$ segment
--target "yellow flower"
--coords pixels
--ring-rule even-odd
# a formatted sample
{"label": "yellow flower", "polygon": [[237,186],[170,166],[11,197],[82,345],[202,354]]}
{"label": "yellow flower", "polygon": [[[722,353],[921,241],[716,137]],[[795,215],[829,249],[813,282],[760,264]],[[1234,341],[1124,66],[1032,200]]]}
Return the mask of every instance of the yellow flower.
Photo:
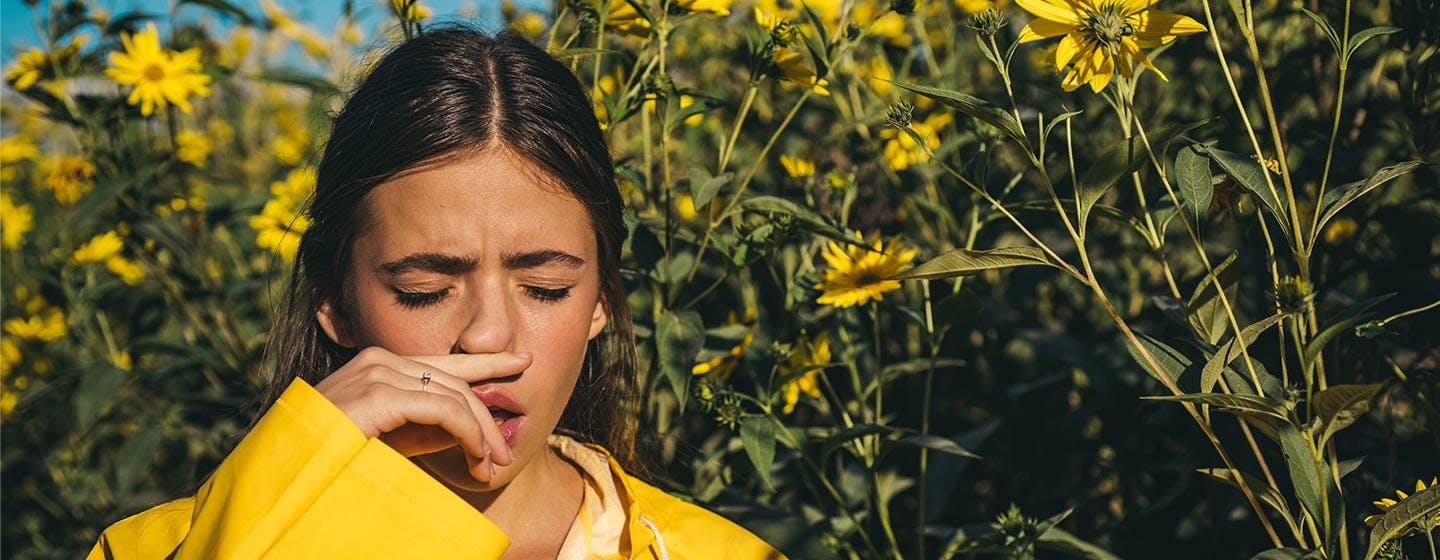
{"label": "yellow flower", "polygon": [[272,195],[279,201],[289,207],[298,209],[309,197],[313,193],[317,179],[316,169],[309,167],[301,167],[290,171],[284,181],[273,182],[270,188]]}
{"label": "yellow flower", "polygon": [[625,0],[609,0],[609,8],[606,18],[606,26],[619,33],[639,37],[648,37],[651,32],[651,23],[630,4]]}
{"label": "yellow flower", "polygon": [[0,139],[0,166],[8,167],[24,160],[36,161],[41,157],[37,147],[28,137],[21,135],[13,135]]}
{"label": "yellow flower", "polygon": [[1016,0],[1020,7],[1039,18],[1029,23],[1021,32],[1018,41],[1024,43],[1063,35],[1057,50],[1055,69],[1061,72],[1067,65],[1072,68],[1062,81],[1063,88],[1070,92],[1087,83],[1097,93],[1108,84],[1117,70],[1125,77],[1133,76],[1135,60],[1153,71],[1163,80],[1168,81],[1164,74],[1154,66],[1141,50],[1167,44],[1179,36],[1206,31],[1205,27],[1190,17],[1148,9],[1155,0]]}
{"label": "yellow flower", "polygon": [[811,176],[815,173],[815,164],[809,160],[797,157],[792,157],[788,155],[781,155],[780,161],[787,174],[791,177],[796,178],[807,178]]}
{"label": "yellow flower", "polygon": [[800,85],[813,92],[822,95],[829,95],[829,91],[825,87],[829,82],[823,78],[818,78],[814,70],[807,65],[801,53],[787,49],[776,49],[772,54],[774,64],[782,78]]}
{"label": "yellow flower", "polygon": [[107,269],[118,277],[124,282],[129,285],[137,285],[145,276],[145,271],[141,265],[122,256],[116,255],[106,259],[105,262]]}
{"label": "yellow flower", "polygon": [[227,47],[216,49],[216,64],[223,67],[233,69],[238,68],[252,49],[254,40],[250,27],[236,26],[231,32]]}
{"label": "yellow flower", "polygon": [[271,139],[270,147],[277,159],[285,165],[297,165],[303,160],[310,145],[310,136],[298,111],[293,108],[285,107],[276,111],[276,122],[282,134]]}
{"label": "yellow flower", "polygon": [[257,232],[257,244],[263,248],[269,249],[287,262],[292,261],[297,253],[301,236],[308,228],[310,220],[300,212],[303,205],[313,191],[317,177],[313,169],[307,167],[292,170],[284,181],[272,182],[271,191],[274,198],[267,202],[260,214],[250,217],[250,226]]}
{"label": "yellow flower", "polygon": [[1326,242],[1332,244],[1342,242],[1348,239],[1354,235],[1358,228],[1357,222],[1353,219],[1348,217],[1342,217],[1329,224],[1324,231],[1324,238]]}
{"label": "yellow flower", "polygon": [[[685,126],[696,126],[703,122],[704,116],[704,112],[698,112],[687,117],[682,121]],[[682,111],[694,103],[694,98],[689,95],[682,94],[680,97],[679,107]]]}
{"label": "yellow flower", "polygon": [[68,330],[63,311],[57,307],[49,306],[42,297],[37,296],[31,299],[27,307],[31,315],[25,319],[17,318],[8,319],[3,322],[3,330],[10,335],[22,339],[50,342],[65,336]]}
{"label": "yellow flower", "polygon": [[532,38],[541,37],[547,30],[547,22],[544,16],[539,13],[531,11],[525,11],[509,22],[508,27],[524,36]]}
{"label": "yellow flower", "polygon": [[802,335],[792,346],[785,363],[781,365],[782,374],[787,377],[794,376],[782,386],[781,391],[784,402],[783,413],[788,414],[792,413],[802,393],[813,398],[821,398],[817,377],[823,372],[823,366],[830,362],[831,356],[829,337],[828,332],[823,332],[812,339],[808,340]]}
{"label": "yellow flower", "polygon": [[953,117],[947,112],[941,111],[932,114],[922,122],[912,122],[911,127],[916,134],[925,141],[925,146],[921,146],[908,134],[893,128],[887,128],[881,131],[881,136],[888,139],[883,149],[883,154],[892,169],[899,171],[924,161],[929,157],[925,147],[933,151],[940,145],[938,131],[951,122]]}
{"label": "yellow flower", "polygon": [[905,247],[896,237],[883,247],[881,240],[876,238],[869,248],[851,245],[841,246],[834,241],[828,242],[828,250],[822,255],[830,267],[824,274],[821,282],[814,287],[824,291],[816,303],[842,308],[883,300],[883,294],[900,288],[900,282],[887,278],[896,274],[916,256],[916,249]]}
{"label": "yellow flower", "polygon": [[21,363],[22,357],[19,346],[11,338],[0,339],[0,381],[9,376],[15,365]]}
{"label": "yellow flower", "polygon": [[688,220],[692,219],[698,214],[693,199],[690,195],[680,195],[674,198],[677,213],[682,220]]}
{"label": "yellow flower", "polygon": [[891,10],[885,9],[879,2],[867,2],[856,5],[851,14],[853,21],[866,29],[867,33],[885,38],[887,44],[898,47],[910,47],[914,40],[907,30],[905,17]]}
{"label": "yellow flower", "polygon": [[[741,341],[728,350],[692,367],[692,375],[709,375],[713,378],[722,381],[726,380],[736,367],[753,341],[755,327],[751,325],[747,330]],[[754,323],[756,312],[755,307],[747,307],[743,316],[738,316],[733,310],[727,314],[726,325],[749,324]]]}
{"label": "yellow flower", "polygon": [[674,5],[689,11],[699,13],[708,13],[719,16],[725,16],[730,14],[730,7],[733,0],[675,0]]}
{"label": "yellow flower", "polygon": [[259,214],[250,218],[250,226],[257,231],[257,245],[273,252],[287,262],[291,262],[297,254],[301,236],[309,226],[309,219],[276,200],[269,200]]}
{"label": "yellow flower", "polygon": [[103,262],[119,254],[124,247],[124,243],[114,230],[95,236],[73,252],[70,260],[71,264],[81,264],[99,262]]}
{"label": "yellow flower", "polygon": [[46,175],[45,183],[60,203],[68,205],[73,204],[89,192],[93,184],[93,179],[96,169],[92,163],[78,156],[68,155],[60,157],[57,162],[49,163],[49,171]]}
{"label": "yellow flower", "polygon": [[0,247],[7,249],[14,249],[20,246],[26,233],[31,229],[33,221],[33,210],[28,204],[15,204],[8,192],[0,191],[0,230]]}
{"label": "yellow flower", "polygon": [[132,105],[140,104],[142,116],[151,116],[156,105],[164,107],[172,103],[188,114],[191,110],[190,96],[208,96],[210,77],[200,72],[200,49],[193,48],[178,52],[162,49],[155,26],[151,22],[145,30],[135,34],[121,33],[125,51],[109,53],[110,66],[104,73],[119,84],[133,86],[127,102]]}
{"label": "yellow flower", "polygon": [[891,82],[894,78],[894,73],[892,68],[888,61],[882,53],[871,58],[868,80],[871,87],[879,96],[889,96],[893,89]]}
{"label": "yellow flower", "polygon": [[199,167],[204,165],[207,157],[213,147],[208,137],[201,131],[187,129],[179,131],[176,135],[176,142],[178,146],[175,152],[177,159]]}
{"label": "yellow flower", "polygon": [[[1410,496],[1397,488],[1396,493],[1398,499],[1383,498],[1373,502],[1373,505],[1380,509],[1382,513],[1369,515],[1363,520],[1367,526],[1374,527],[1378,521],[1384,517],[1384,512],[1388,511],[1394,506],[1405,500]],[[1419,492],[1436,485],[1440,478],[1433,478],[1428,487],[1422,480],[1417,480],[1414,487],[1414,492]],[[1436,518],[1436,527],[1440,527],[1440,518]]]}
{"label": "yellow flower", "polygon": [[49,59],[43,50],[33,47],[19,54],[15,63],[5,74],[5,81],[11,84],[17,91],[23,91],[33,86],[40,78],[49,65]]}
{"label": "yellow flower", "polygon": [[1002,8],[1008,4],[1008,0],[954,0],[954,4],[968,14],[975,14],[992,7],[998,9]]}
{"label": "yellow flower", "polygon": [[429,7],[423,5],[417,0],[391,0],[391,5],[392,13],[406,22],[417,22],[431,17],[433,13]]}
{"label": "yellow flower", "polygon": [[357,45],[364,41],[364,33],[360,26],[352,19],[347,19],[341,25],[339,31],[339,36],[346,44]]}

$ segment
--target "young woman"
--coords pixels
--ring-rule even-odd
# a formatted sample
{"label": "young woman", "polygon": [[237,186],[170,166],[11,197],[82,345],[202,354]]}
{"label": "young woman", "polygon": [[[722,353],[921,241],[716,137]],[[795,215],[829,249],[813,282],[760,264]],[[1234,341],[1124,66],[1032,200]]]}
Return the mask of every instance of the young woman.
{"label": "young woman", "polygon": [[626,232],[611,158],[587,97],[569,70],[523,38],[452,26],[424,33],[387,53],[338,114],[327,143],[289,291],[287,315],[271,344],[279,365],[263,415],[195,495],[166,503],[118,522],[103,533],[90,558],[780,558],[781,554],[736,524],[656,489],[621,469],[634,463],[635,423],[622,402],[635,391],[634,341],[618,263]]}

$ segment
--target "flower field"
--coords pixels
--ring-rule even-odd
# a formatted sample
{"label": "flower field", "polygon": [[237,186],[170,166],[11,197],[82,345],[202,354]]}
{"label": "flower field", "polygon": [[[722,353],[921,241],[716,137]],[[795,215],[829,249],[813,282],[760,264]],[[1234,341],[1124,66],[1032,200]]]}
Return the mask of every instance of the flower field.
{"label": "flower field", "polygon": [[[657,485],[738,521],[795,558],[1059,558],[1302,559],[1436,558],[1440,523],[1440,51],[1440,2],[1262,0],[558,0],[546,11],[504,4],[499,24],[544,46],[578,75],[610,140],[630,225],[623,267],[635,321],[642,393],[630,400]],[[0,508],[0,548],[6,558],[73,558],[84,554],[110,522],[193,491],[244,435],[274,366],[265,347],[297,249],[330,117],[385,47],[441,23],[476,18],[474,7],[448,15],[415,0],[345,1],[338,21],[312,22],[276,1],[172,0],[169,12],[115,11],[73,1],[29,4],[41,41],[13,51],[0,95]]]}

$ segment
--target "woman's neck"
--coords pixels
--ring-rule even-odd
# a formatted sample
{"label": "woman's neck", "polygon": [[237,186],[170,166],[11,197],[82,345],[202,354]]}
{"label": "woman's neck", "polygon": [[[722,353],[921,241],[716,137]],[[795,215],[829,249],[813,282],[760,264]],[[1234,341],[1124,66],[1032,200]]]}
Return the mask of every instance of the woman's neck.
{"label": "woman's neck", "polygon": [[581,507],[584,485],[582,473],[574,464],[562,457],[549,445],[510,482],[498,490],[490,492],[475,492],[446,485],[454,492],[484,514],[510,538],[511,544],[504,558],[554,557],[559,550]]}
{"label": "woman's neck", "polygon": [[507,551],[505,558],[556,557],[579,512],[583,498],[583,475],[573,464],[558,455],[554,449],[547,446],[531,465],[524,469],[506,486],[489,497],[482,498],[480,503],[471,502],[502,529],[511,539],[511,547]]}

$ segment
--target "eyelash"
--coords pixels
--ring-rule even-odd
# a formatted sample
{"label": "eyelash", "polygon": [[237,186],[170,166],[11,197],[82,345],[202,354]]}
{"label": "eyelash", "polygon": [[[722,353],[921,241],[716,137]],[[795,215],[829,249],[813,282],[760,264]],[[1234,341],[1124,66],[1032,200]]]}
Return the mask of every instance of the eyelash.
{"label": "eyelash", "polygon": [[[394,290],[397,303],[407,308],[414,309],[435,305],[449,293],[450,287],[433,292],[409,292],[401,290]],[[570,295],[570,288],[543,288],[535,286],[523,286],[529,296],[541,302],[551,303],[561,301]]]}

